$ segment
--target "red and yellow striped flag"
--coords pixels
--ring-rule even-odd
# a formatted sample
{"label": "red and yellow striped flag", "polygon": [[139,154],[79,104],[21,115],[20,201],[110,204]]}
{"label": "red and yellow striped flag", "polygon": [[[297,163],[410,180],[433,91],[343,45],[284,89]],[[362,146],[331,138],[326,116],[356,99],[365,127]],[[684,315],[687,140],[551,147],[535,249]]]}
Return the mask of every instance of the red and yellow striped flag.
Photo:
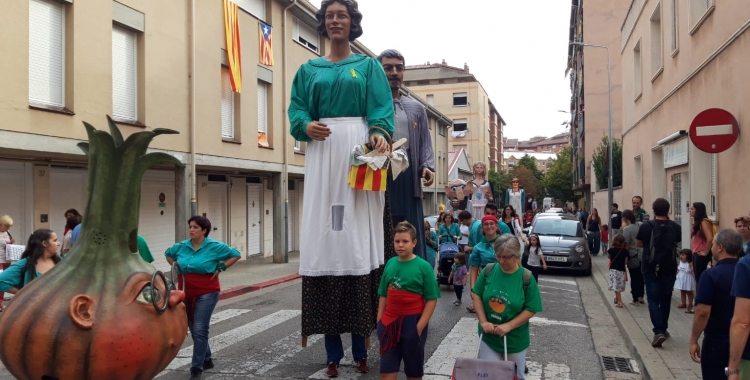
{"label": "red and yellow striped flag", "polygon": [[259,42],[260,50],[259,55],[260,63],[267,66],[273,66],[274,62],[272,42],[272,27],[262,22],[259,22]]}
{"label": "red and yellow striped flag", "polygon": [[233,2],[229,0],[224,0],[224,23],[227,51],[230,73],[230,79],[233,92],[241,93],[242,84],[240,34],[238,16],[238,6]]}

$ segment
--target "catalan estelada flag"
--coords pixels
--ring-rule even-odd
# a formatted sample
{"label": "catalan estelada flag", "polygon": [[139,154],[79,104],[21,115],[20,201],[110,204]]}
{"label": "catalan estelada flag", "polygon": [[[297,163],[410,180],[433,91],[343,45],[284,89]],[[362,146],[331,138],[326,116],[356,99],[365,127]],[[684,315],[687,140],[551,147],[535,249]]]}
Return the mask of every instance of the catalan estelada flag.
{"label": "catalan estelada flag", "polygon": [[241,94],[242,83],[241,62],[240,34],[238,16],[238,6],[233,2],[229,0],[224,0],[224,23],[226,42],[227,52],[232,90]]}
{"label": "catalan estelada flag", "polygon": [[267,66],[273,66],[274,64],[273,52],[272,43],[272,27],[262,22],[259,22],[259,37],[260,35],[259,44],[260,48],[259,57],[260,63]]}

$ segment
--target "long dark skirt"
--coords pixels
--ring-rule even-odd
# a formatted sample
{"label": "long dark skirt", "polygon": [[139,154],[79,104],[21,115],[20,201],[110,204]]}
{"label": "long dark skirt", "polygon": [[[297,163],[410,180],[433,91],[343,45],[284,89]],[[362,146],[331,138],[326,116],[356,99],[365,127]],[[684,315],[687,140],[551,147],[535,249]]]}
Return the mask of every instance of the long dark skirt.
{"label": "long dark skirt", "polygon": [[418,197],[414,197],[414,189],[413,168],[410,166],[394,180],[389,175],[388,182],[388,191],[391,196],[391,211],[394,228],[400,221],[407,221],[415,227],[417,231],[417,245],[415,248],[414,253],[422,258],[426,258],[425,244],[424,239],[424,215],[422,199]]}
{"label": "long dark skirt", "polygon": [[[379,298],[377,291],[382,275],[383,265],[366,275],[356,276],[302,276],[302,329],[301,333],[303,337],[318,334],[336,334],[351,333],[368,337],[375,328]],[[390,209],[390,193],[386,190],[383,218],[385,246],[385,262],[396,255],[393,243],[393,227]],[[334,249],[347,249],[344,247],[330,247]]]}

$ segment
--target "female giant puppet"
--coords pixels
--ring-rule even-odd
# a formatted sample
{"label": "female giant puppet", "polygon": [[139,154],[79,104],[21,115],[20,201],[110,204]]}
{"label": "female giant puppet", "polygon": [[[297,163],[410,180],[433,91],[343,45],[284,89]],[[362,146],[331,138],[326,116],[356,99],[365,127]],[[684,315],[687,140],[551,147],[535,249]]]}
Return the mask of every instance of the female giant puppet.
{"label": "female giant puppet", "polygon": [[472,213],[475,218],[480,219],[484,214],[484,209],[486,204],[495,202],[491,184],[486,178],[487,172],[485,163],[478,161],[473,166],[474,179],[472,181],[473,185],[472,204]]}
{"label": "female giant puppet", "polygon": [[377,150],[384,151],[388,148],[386,140],[375,127],[383,128],[391,136],[394,130],[394,113],[390,87],[380,63],[374,59],[351,52],[350,42],[362,35],[361,17],[356,0],[324,0],[317,15],[319,34],[331,39],[330,55],[311,60],[300,67],[294,79],[288,115],[291,123],[291,134],[297,141],[307,141],[305,195],[315,201],[305,202],[302,214],[306,221],[301,232],[300,273],[303,277],[302,288],[302,325],[303,347],[309,335],[324,333],[329,377],[337,375],[337,367],[343,356],[342,333],[352,333],[352,352],[359,371],[367,372],[367,353],[365,341],[374,328],[378,301],[377,290],[386,249],[393,251],[389,208],[383,193],[353,189],[347,184],[351,147],[369,141]]}
{"label": "female giant puppet", "polygon": [[524,215],[526,208],[526,194],[524,189],[520,187],[518,178],[513,178],[511,181],[511,188],[506,190],[505,201],[505,205],[512,205],[514,209],[518,215]]}

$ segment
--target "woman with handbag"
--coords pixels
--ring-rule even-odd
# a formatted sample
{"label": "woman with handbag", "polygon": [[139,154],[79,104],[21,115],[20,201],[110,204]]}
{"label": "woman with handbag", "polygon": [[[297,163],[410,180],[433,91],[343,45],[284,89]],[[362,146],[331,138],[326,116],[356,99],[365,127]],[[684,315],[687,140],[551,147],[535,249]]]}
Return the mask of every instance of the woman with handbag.
{"label": "woman with handbag", "polygon": [[[13,224],[13,221],[10,216],[6,215],[0,216],[0,269],[5,270],[11,265],[11,261],[6,255],[6,244],[15,244],[15,239],[13,239],[9,232],[9,230]],[[3,303],[4,296],[4,292],[0,292],[0,312],[4,310]]]}
{"label": "woman with handbag", "polygon": [[47,229],[37,229],[29,238],[26,248],[21,257],[21,259],[0,273],[0,291],[14,294],[36,278],[42,275],[54,267],[61,260],[57,253],[61,243],[58,240],[56,233]]}
{"label": "woman with handbag", "polygon": [[507,359],[515,362],[518,379],[524,380],[525,360],[530,341],[529,320],[537,313],[543,311],[541,296],[536,283],[530,271],[520,266],[521,248],[517,238],[511,235],[505,234],[496,239],[493,246],[497,264],[488,264],[479,275],[472,290],[472,295],[479,323],[478,329],[481,339],[478,358],[482,360],[504,361],[503,353],[507,353]]}
{"label": "woman with handbag", "polygon": [[351,151],[354,146],[369,142],[372,148],[382,153],[388,150],[388,141],[394,130],[394,110],[391,89],[380,62],[373,58],[353,53],[349,43],[362,35],[362,15],[355,0],[323,0],[317,16],[319,34],[330,39],[329,55],[308,61],[299,68],[292,83],[291,100],[288,111],[291,135],[297,140],[307,142],[305,162],[305,195],[317,201],[304,203],[303,218],[310,221],[304,224],[301,232],[300,267],[299,272],[302,276],[302,343],[305,347],[308,335],[324,334],[328,368],[327,376],[338,376],[338,365],[344,354],[340,333],[352,333],[352,353],[359,372],[368,372],[366,340],[374,329],[379,298],[376,291],[386,256],[394,256],[392,226],[387,199],[382,191],[370,191],[355,189],[348,184]]}
{"label": "woman with handbag", "polygon": [[593,256],[597,256],[599,254],[601,247],[601,232],[602,226],[601,219],[596,208],[592,208],[591,213],[586,220],[586,224],[585,228],[587,232],[587,238],[589,246],[590,252]]}

